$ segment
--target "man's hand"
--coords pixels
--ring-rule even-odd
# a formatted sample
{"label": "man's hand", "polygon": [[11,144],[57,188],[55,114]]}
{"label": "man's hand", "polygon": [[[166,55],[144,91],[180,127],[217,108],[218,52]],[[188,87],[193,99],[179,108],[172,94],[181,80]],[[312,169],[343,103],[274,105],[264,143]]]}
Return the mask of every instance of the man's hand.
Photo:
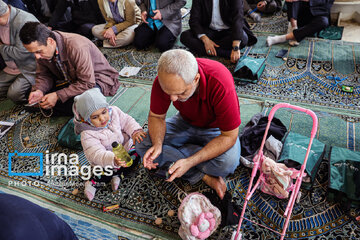
{"label": "man's hand", "polygon": [[157,20],[161,20],[162,18],[162,16],[160,10],[156,9],[158,10],[154,10],[153,13],[155,14],[152,18],[152,19]]}
{"label": "man's hand", "polygon": [[127,165],[125,161],[122,161],[119,157],[118,159],[115,155],[114,160],[114,162],[116,166],[125,167],[127,167]]}
{"label": "man's hand", "polygon": [[147,11],[143,11],[141,14],[141,18],[144,23],[148,24],[147,20],[146,22],[147,16]]}
{"label": "man's hand", "polygon": [[152,146],[152,147],[148,149],[143,158],[143,161],[144,167],[150,170],[152,169],[156,169],[158,163],[154,163],[153,161],[160,155],[162,151],[162,147]]}
{"label": "man's hand", "polygon": [[104,38],[109,39],[115,37],[115,34],[112,28],[107,28],[109,29],[106,29],[103,33]]}
{"label": "man's hand", "polygon": [[236,63],[240,58],[241,55],[240,50],[235,51],[233,50],[232,49],[230,59],[232,63]]}
{"label": "man's hand", "polygon": [[203,41],[206,52],[206,54],[213,56],[217,56],[216,50],[215,47],[219,47],[219,45],[218,45],[205,35],[199,39]]}
{"label": "man's hand", "polygon": [[139,143],[143,141],[143,138],[147,137],[146,136],[146,131],[145,133],[142,129],[133,134],[132,138],[134,145],[136,142]]}
{"label": "man's hand", "polygon": [[185,174],[189,169],[193,167],[193,164],[188,160],[190,159],[179,159],[181,160],[176,161],[174,165],[169,169],[169,174],[171,175],[168,180],[165,181],[172,182],[175,178],[179,178]]}
{"label": "man's hand", "polygon": [[116,46],[116,37],[115,36],[108,39],[108,40],[110,44],[110,45],[115,46]]}
{"label": "man's hand", "polygon": [[40,102],[44,95],[42,91],[41,90],[37,90],[32,92],[31,92],[29,96],[28,101],[29,104],[33,104],[39,102]]}
{"label": "man's hand", "polygon": [[260,1],[257,5],[258,10],[262,12],[265,11],[265,10],[267,3],[266,1]]}
{"label": "man's hand", "polygon": [[44,109],[49,109],[53,108],[56,104],[57,100],[58,102],[58,97],[56,93],[57,92],[54,92],[47,94],[41,99],[40,103],[40,107]]}

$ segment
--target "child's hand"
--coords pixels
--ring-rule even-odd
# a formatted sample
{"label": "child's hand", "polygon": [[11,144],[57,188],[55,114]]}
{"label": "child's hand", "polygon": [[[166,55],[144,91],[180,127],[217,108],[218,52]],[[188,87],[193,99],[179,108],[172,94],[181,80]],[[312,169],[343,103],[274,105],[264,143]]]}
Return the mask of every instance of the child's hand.
{"label": "child's hand", "polygon": [[136,132],[135,132],[132,137],[133,142],[135,145],[136,141],[138,143],[142,142],[144,137],[146,137],[146,132],[142,131],[144,130],[140,130]]}
{"label": "child's hand", "polygon": [[127,166],[126,162],[120,159],[121,158],[114,157],[114,162],[116,166],[124,167],[128,167]]}

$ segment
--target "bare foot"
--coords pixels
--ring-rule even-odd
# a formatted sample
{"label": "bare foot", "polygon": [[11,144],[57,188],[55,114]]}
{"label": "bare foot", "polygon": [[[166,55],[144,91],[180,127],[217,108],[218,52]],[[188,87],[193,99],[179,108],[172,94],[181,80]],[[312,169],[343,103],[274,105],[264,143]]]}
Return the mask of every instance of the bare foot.
{"label": "bare foot", "polygon": [[226,185],[222,177],[215,177],[208,175],[204,175],[203,179],[202,180],[209,186],[216,191],[216,192],[220,198],[220,199],[224,199],[223,198],[227,189]]}

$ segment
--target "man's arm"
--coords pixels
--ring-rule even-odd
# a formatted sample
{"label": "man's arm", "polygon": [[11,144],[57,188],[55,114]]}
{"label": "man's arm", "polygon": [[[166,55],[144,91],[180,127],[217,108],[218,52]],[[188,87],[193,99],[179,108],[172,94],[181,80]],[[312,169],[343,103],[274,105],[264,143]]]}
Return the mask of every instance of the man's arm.
{"label": "man's arm", "polygon": [[[203,16],[202,11],[203,13],[202,9],[204,6],[202,5],[203,1],[199,0],[193,0],[192,5],[190,12],[190,14],[189,25],[191,30],[196,36],[200,34],[204,34],[205,32],[204,28],[203,30],[202,21],[208,16]],[[209,23],[210,25],[210,20]]]}
{"label": "man's arm", "polygon": [[145,167],[149,169],[156,168],[157,163],[156,165],[152,162],[159,156],[162,151],[162,146],[166,130],[166,122],[165,120],[166,114],[162,114],[160,115],[154,113],[150,110],[148,118],[148,132],[151,139],[153,145],[145,154],[143,158],[144,166]]}
{"label": "man's arm", "polygon": [[57,94],[60,100],[63,102],[67,101],[70,98],[78,95],[94,87],[96,83],[95,76],[93,61],[92,57],[90,52],[91,50],[88,44],[74,44],[66,47],[68,48],[63,51],[67,51],[69,58],[70,64],[74,64],[74,68],[76,69],[76,79],[72,79],[72,83],[67,87],[56,91]]}
{"label": "man's arm", "polygon": [[230,7],[232,10],[231,14],[232,16],[232,39],[235,40],[239,40],[243,39],[244,18],[243,1],[241,0],[233,0],[235,1],[231,1],[231,5],[232,4]]}
{"label": "man's arm", "polygon": [[168,181],[172,181],[176,178],[180,177],[184,174],[191,168],[203,162],[207,161],[216,157],[222,154],[231,148],[236,142],[238,135],[239,128],[228,131],[221,131],[221,134],[213,139],[207,144],[199,151],[193,155],[185,159],[180,159],[170,168],[169,172],[171,175]]}

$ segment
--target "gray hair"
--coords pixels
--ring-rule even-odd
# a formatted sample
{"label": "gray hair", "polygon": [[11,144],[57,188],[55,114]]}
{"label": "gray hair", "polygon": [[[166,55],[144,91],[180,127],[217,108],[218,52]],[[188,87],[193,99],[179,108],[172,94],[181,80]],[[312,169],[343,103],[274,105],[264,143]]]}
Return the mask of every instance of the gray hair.
{"label": "gray hair", "polygon": [[198,72],[198,65],[196,59],[193,54],[185,50],[179,49],[172,49],[174,50],[169,50],[163,53],[160,57],[158,61],[158,65],[157,72],[164,72],[170,74],[175,74],[179,76],[184,80],[186,84],[191,84],[195,77]]}

